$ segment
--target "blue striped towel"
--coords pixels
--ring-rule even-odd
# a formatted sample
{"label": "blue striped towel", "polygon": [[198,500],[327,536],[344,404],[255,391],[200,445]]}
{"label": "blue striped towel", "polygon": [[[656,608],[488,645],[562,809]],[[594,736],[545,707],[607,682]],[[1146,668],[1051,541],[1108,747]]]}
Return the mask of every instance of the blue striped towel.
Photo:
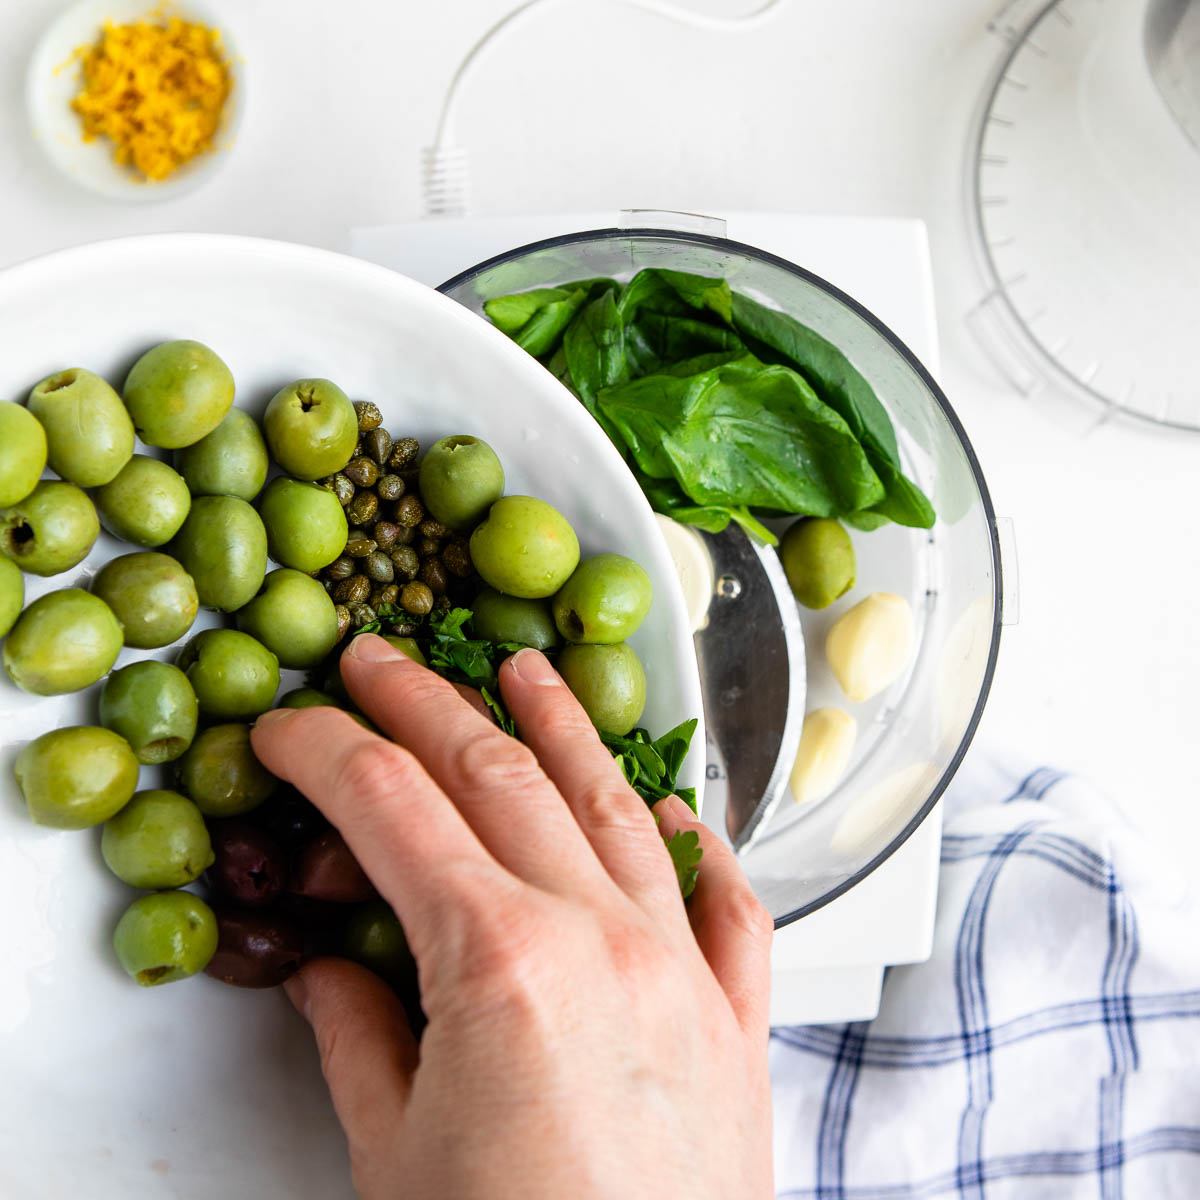
{"label": "blue striped towel", "polygon": [[770,1048],[775,1111],[776,1178],[779,1200],[903,1200],[949,1196],[980,1200],[1200,1200],[1200,914],[1177,872],[1125,822],[1103,793],[1079,778],[1042,768],[1021,779],[979,759],[948,792],[934,952],[929,962],[887,971],[879,1016],[871,1023],[774,1029]]}

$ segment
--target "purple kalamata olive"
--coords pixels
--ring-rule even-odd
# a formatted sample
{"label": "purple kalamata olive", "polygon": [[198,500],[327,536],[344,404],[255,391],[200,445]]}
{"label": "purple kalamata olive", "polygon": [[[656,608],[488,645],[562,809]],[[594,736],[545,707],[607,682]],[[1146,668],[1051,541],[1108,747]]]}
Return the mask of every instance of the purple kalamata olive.
{"label": "purple kalamata olive", "polygon": [[295,789],[289,788],[283,790],[273,799],[254,813],[255,823],[267,831],[285,846],[295,846],[311,840],[329,828],[329,822],[317,808]]}
{"label": "purple kalamata olive", "polygon": [[286,880],[286,857],[278,841],[269,833],[244,820],[211,821],[209,828],[214,857],[206,877],[217,898],[248,907],[259,907],[272,903],[283,890]]}
{"label": "purple kalamata olive", "polygon": [[329,830],[305,845],[297,856],[291,878],[291,892],[314,899],[342,903],[358,903],[374,898],[376,891],[337,830]]}
{"label": "purple kalamata olive", "polygon": [[303,955],[303,933],[297,922],[275,911],[227,909],[217,911],[219,941],[217,949],[205,970],[208,975],[230,985],[248,988],[265,988],[279,985],[299,968]]}

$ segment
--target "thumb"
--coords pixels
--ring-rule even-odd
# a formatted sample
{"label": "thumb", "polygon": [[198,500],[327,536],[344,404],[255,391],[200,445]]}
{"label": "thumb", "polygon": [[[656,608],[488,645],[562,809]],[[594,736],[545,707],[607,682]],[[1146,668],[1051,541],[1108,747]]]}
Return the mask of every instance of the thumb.
{"label": "thumb", "polygon": [[356,962],[332,957],[312,960],[283,984],[291,1002],[313,1028],[322,1068],[337,1114],[351,1144],[368,1153],[373,1149],[382,1154],[395,1143],[419,1057],[418,1046],[399,998],[383,980]]}

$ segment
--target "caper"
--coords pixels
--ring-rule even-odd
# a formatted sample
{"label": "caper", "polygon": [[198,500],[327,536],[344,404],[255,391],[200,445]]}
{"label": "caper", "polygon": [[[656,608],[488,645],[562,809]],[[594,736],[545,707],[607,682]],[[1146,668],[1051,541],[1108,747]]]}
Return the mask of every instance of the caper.
{"label": "caper", "polygon": [[415,541],[417,536],[414,528],[398,525],[395,546],[409,546]]}
{"label": "caper", "polygon": [[426,584],[435,595],[439,596],[445,594],[447,586],[447,574],[440,560],[435,557],[429,557],[423,561],[420,570],[420,580]]}
{"label": "caper", "polygon": [[350,532],[345,550],[345,555],[353,559],[364,558],[378,548],[374,540],[358,529]]}
{"label": "caper", "polygon": [[353,405],[356,413],[359,432],[365,432],[379,427],[382,423],[382,416],[379,409],[374,403],[367,401],[356,401]]}
{"label": "caper", "polygon": [[370,488],[377,482],[380,473],[377,464],[369,457],[358,457],[349,462],[342,473],[356,485],[363,488]]}
{"label": "caper", "polygon": [[413,581],[406,584],[400,594],[400,606],[407,612],[413,615],[424,615],[432,610],[434,598],[433,593],[429,586],[423,582]]}
{"label": "caper", "polygon": [[328,476],[321,480],[321,485],[332,491],[343,507],[347,506],[354,497],[356,490],[353,483],[343,474],[340,472],[332,476]]}
{"label": "caper", "polygon": [[347,556],[343,555],[327,566],[324,570],[325,577],[334,581],[343,580],[356,572],[357,567],[353,559]]}
{"label": "caper", "polygon": [[379,504],[378,497],[371,491],[359,491],[346,510],[347,518],[351,524],[361,526],[373,522],[377,516]]}
{"label": "caper", "polygon": [[419,555],[422,559],[439,554],[441,549],[441,543],[438,539],[423,537],[416,542],[416,548]]}
{"label": "caper", "polygon": [[424,518],[426,512],[418,497],[412,494],[406,494],[397,503],[395,507],[395,519],[398,524],[410,528],[416,528]]}
{"label": "caper", "polygon": [[399,528],[395,523],[385,520],[380,520],[372,527],[372,536],[381,550],[390,550],[395,544]]}
{"label": "caper", "polygon": [[380,550],[376,550],[364,560],[364,568],[368,578],[378,583],[391,583],[394,578],[394,569],[391,560],[387,554]]}
{"label": "caper", "polygon": [[378,609],[383,604],[395,605],[398,601],[400,589],[395,583],[391,583],[373,588],[369,601],[372,606]]}
{"label": "caper", "polygon": [[420,567],[420,561],[416,551],[410,546],[398,546],[393,548],[390,555],[392,563],[396,573],[406,579],[413,579],[417,574]]}
{"label": "caper", "polygon": [[435,616],[443,616],[449,612],[453,606],[450,599],[447,595],[443,595],[436,598],[432,607],[432,611]]}
{"label": "caper", "polygon": [[356,603],[360,603],[368,599],[371,589],[370,582],[364,574],[355,574],[337,584],[333,593],[334,604],[344,604],[348,606]]}
{"label": "caper", "polygon": [[468,546],[464,540],[456,539],[445,546],[441,554],[442,563],[448,572],[460,578],[468,578],[473,572],[473,565],[470,558]]}
{"label": "caper", "polygon": [[355,444],[351,456],[350,455],[351,460],[362,457],[364,454],[364,447],[361,432]]}
{"label": "caper", "polygon": [[382,428],[374,428],[364,436],[363,441],[365,452],[373,462],[382,468],[387,461],[392,450],[392,440],[387,431]]}
{"label": "caper", "polygon": [[374,608],[365,600],[361,602],[347,604],[351,617],[352,624],[355,629],[360,629],[364,626],[377,620],[377,614]]}
{"label": "caper", "polygon": [[397,471],[413,463],[419,454],[419,444],[416,439],[409,437],[404,437],[395,440],[387,464],[392,471]]}
{"label": "caper", "polygon": [[426,537],[440,540],[444,540],[450,536],[452,532],[450,528],[431,516],[427,516],[418,526],[419,533]]}
{"label": "caper", "polygon": [[391,631],[395,636],[406,637],[413,637],[420,631],[420,624],[410,621],[391,622]]}
{"label": "caper", "polygon": [[346,636],[352,624],[352,618],[349,610],[347,606],[343,604],[336,604],[335,609],[338,626],[338,637],[339,641]]}
{"label": "caper", "polygon": [[381,500],[390,502],[398,500],[405,494],[405,484],[399,475],[390,473],[380,476],[374,489]]}

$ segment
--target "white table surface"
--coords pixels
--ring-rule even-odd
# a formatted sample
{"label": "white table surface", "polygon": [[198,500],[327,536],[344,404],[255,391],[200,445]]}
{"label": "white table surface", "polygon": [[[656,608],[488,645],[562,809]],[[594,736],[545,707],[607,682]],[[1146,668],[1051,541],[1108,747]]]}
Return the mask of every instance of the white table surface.
{"label": "white table surface", "polygon": [[[942,346],[941,380],[976,446],[998,510],[1014,520],[1020,557],[1021,624],[1008,631],[979,743],[1088,772],[1109,789],[1166,854],[1184,859],[1200,835],[1200,761],[1190,748],[1200,724],[1200,641],[1195,616],[1200,570],[1193,512],[1200,438],[1114,424],[1082,439],[1050,412],[1015,399],[980,354],[962,320],[981,290],[968,258],[960,179],[968,120],[997,47],[985,27],[999,0],[793,4],[771,26],[735,37],[688,31],[598,0],[550,9],[484,64],[462,105],[458,139],[474,151],[474,211],[489,214],[644,206],[714,212],[759,209],[922,217],[930,228]],[[124,206],[96,199],[56,176],[27,136],[20,97],[24,65],[38,34],[63,0],[15,0],[0,7],[0,264],[87,240],[155,230],[213,230],[272,236],[345,249],[348,228],[419,217],[419,154],[431,136],[443,90],[460,57],[479,33],[510,7],[509,0],[462,0],[440,4],[384,0],[211,0],[229,15],[247,62],[251,100],[241,140],[224,172],[200,192],[162,206]],[[680,0],[703,12],[734,14],[758,6],[748,0]],[[1184,864],[1195,884],[1200,865]]]}

